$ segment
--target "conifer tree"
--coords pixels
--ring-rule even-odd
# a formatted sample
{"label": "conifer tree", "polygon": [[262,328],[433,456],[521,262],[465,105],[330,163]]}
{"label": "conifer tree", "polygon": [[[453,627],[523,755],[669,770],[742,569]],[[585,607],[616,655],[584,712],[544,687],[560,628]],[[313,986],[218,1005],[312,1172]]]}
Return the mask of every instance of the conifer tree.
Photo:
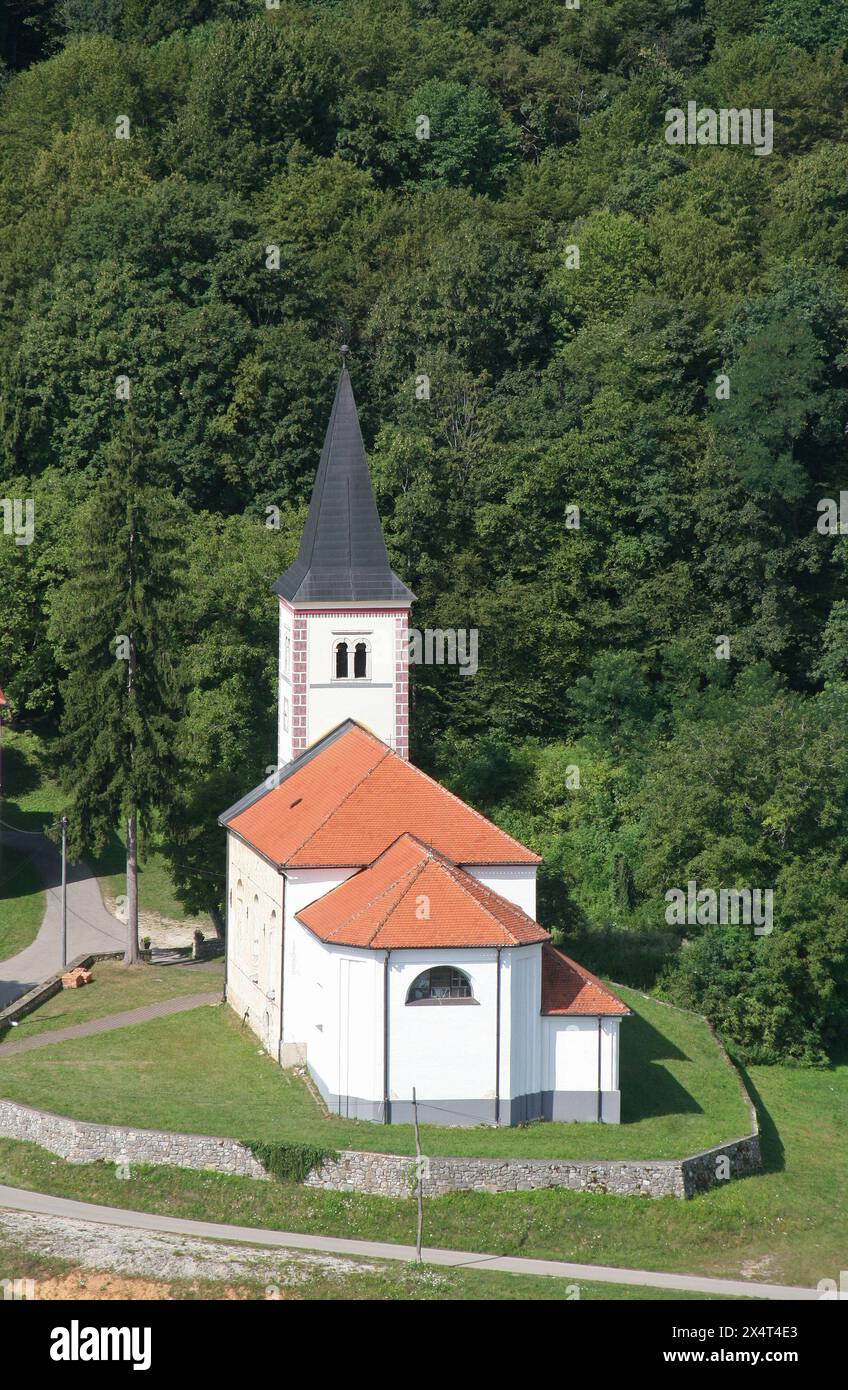
{"label": "conifer tree", "polygon": [[127,910],[126,964],[138,962],[138,838],[148,833],[154,816],[168,814],[176,778],[173,752],[177,690],[174,638],[180,562],[176,506],[169,494],[149,483],[156,451],[149,431],[130,412],[105,452],[106,468],[89,502],[82,508],[74,542],[78,550],[72,574],[57,593],[51,617],[52,632],[68,674],[61,687],[64,704],[60,750],[64,779],[69,796],[69,847],[72,857],[88,852],[101,853],[119,824],[126,830]]}

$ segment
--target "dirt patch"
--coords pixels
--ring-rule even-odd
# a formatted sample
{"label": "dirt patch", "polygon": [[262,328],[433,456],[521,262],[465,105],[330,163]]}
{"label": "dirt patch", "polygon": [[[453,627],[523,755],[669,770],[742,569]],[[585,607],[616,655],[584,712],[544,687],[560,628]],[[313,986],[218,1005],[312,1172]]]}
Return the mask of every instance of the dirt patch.
{"label": "dirt patch", "polygon": [[743,1262],[740,1268],[740,1273],[742,1278],[754,1280],[761,1282],[769,1282],[775,1271],[775,1256],[766,1255],[756,1259],[748,1260]]}
{"label": "dirt patch", "polygon": [[[199,929],[207,940],[217,938],[211,919],[205,916],[180,920],[167,918],[156,912],[148,910],[139,910],[139,939],[149,937],[153,946],[160,947],[181,947],[192,946],[194,931]],[[104,881],[99,880],[104,906],[109,913],[120,921],[124,920],[119,912],[117,900],[105,890]]]}
{"label": "dirt patch", "polygon": [[170,1298],[170,1285],[147,1280],[119,1278],[103,1273],[78,1271],[57,1278],[37,1280],[36,1294],[39,1301],[138,1300],[166,1300]]}

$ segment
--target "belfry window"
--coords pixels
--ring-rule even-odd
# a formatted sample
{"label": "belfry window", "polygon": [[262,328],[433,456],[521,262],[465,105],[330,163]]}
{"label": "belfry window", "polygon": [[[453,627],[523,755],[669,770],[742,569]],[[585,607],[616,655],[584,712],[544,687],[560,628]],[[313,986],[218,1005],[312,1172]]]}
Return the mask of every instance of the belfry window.
{"label": "belfry window", "polygon": [[333,679],[337,681],[356,680],[366,681],[371,679],[371,645],[367,636],[349,635],[344,638],[334,640],[332,662]]}

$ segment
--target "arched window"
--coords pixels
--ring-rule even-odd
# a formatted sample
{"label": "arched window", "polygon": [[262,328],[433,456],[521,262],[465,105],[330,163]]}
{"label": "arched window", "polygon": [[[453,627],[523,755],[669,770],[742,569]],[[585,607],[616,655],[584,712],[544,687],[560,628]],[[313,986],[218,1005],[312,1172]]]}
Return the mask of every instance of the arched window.
{"label": "arched window", "polygon": [[368,637],[349,633],[346,637],[334,640],[332,648],[332,671],[334,680],[371,680],[371,644]]}
{"label": "arched window", "polygon": [[243,939],[245,912],[243,893],[243,884],[241,879],[239,878],[236,885],[236,904],[234,926],[234,937],[237,949],[240,955],[243,948]]}
{"label": "arched window", "polygon": [[441,1003],[473,1000],[473,993],[469,977],[463,972],[451,966],[438,966],[423,972],[414,980],[407,993],[406,1004]]}
{"label": "arched window", "polygon": [[252,947],[252,956],[254,963],[258,962],[260,950],[260,932],[259,909],[259,900],[258,895],[254,895],[253,906],[253,933],[251,945]]}

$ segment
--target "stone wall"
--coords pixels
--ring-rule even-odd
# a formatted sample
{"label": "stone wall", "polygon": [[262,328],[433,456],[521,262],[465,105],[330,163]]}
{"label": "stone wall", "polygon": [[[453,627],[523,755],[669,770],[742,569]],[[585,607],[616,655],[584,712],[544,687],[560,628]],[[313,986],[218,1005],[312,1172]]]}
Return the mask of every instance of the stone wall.
{"label": "stone wall", "polygon": [[87,1163],[102,1160],[118,1163],[125,1160],[132,1164],[159,1164],[194,1169],[206,1169],[218,1172],[267,1180],[268,1174],[246,1146],[233,1139],[116,1126],[79,1121],[41,1111],[15,1102],[0,1099],[0,1133],[2,1137],[35,1143],[71,1163]]}
{"label": "stone wall", "polygon": [[[423,1159],[423,1191],[428,1198],[456,1191],[510,1192],[555,1188],[619,1195],[688,1198],[727,1179],[757,1171],[760,1166],[759,1139],[755,1133],[694,1156],[678,1160],[637,1161],[543,1160],[432,1157]],[[72,1163],[104,1161],[170,1165],[267,1180],[268,1174],[246,1146],[232,1139],[129,1128],[69,1119],[0,1099],[0,1136],[35,1143]],[[399,1198],[408,1197],[415,1190],[416,1160],[407,1156],[343,1150],[307,1176],[307,1187]],[[717,1160],[727,1157],[726,1166]]]}
{"label": "stone wall", "polygon": [[[540,1160],[433,1157],[423,1159],[423,1195],[433,1197],[457,1191],[511,1192],[560,1187],[580,1191],[653,1197],[685,1197],[683,1161],[622,1161]],[[333,1190],[357,1191],[396,1197],[410,1196],[415,1190],[416,1161],[403,1156],[344,1151],[307,1177],[306,1185]]]}

